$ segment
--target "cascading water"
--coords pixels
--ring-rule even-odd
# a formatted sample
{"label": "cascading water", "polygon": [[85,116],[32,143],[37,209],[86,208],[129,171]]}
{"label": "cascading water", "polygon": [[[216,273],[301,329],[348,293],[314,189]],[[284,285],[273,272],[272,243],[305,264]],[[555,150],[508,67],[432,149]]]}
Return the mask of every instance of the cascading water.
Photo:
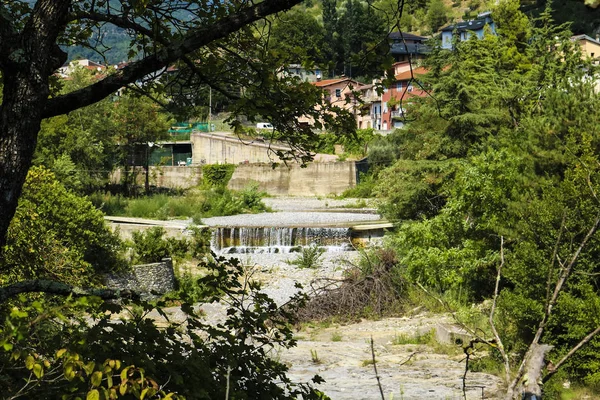
{"label": "cascading water", "polygon": [[211,249],[219,254],[276,253],[289,253],[295,251],[299,251],[301,247],[315,245],[322,247],[329,251],[348,251],[353,249],[350,239],[350,228],[314,227],[223,227],[212,229]]}

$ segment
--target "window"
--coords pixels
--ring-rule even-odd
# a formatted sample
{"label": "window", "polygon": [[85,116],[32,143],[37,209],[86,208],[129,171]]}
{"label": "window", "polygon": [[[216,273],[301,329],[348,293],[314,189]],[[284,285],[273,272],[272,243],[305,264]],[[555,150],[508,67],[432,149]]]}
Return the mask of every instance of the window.
{"label": "window", "polygon": [[409,85],[407,89],[408,92],[412,92],[413,90],[413,86],[411,85]]}
{"label": "window", "polygon": [[335,96],[339,98],[340,96],[341,98],[341,89],[335,89]]}
{"label": "window", "polygon": [[396,90],[398,91],[402,91],[403,87],[403,83],[401,82],[397,82],[396,85]]}

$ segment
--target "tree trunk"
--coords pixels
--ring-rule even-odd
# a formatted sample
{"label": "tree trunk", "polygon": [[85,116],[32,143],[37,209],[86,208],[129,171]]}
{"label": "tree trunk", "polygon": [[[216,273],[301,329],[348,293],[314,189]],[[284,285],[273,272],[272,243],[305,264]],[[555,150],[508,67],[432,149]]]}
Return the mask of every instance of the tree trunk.
{"label": "tree trunk", "polygon": [[4,74],[4,85],[3,102],[0,111],[0,187],[1,191],[0,200],[0,250],[6,243],[6,235],[9,225],[18,205],[18,200],[30,166],[37,141],[37,135],[40,128],[43,105],[48,95],[48,86],[43,84],[36,84],[28,75],[28,70],[14,74]]}

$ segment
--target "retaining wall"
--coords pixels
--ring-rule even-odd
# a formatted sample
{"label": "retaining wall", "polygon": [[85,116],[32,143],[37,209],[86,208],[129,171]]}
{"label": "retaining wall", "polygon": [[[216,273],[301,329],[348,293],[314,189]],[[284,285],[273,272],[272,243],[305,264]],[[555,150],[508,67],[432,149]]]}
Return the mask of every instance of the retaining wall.
{"label": "retaining wall", "polygon": [[299,164],[279,165],[274,169],[270,164],[262,164],[256,165],[246,164],[238,165],[228,185],[229,189],[240,190],[253,182],[258,183],[260,190],[272,195],[305,196],[339,194],[356,185],[356,170],[354,162],[335,162],[333,163],[310,163],[303,169]]}
{"label": "retaining wall", "polygon": [[141,265],[132,266],[132,271],[128,273],[109,275],[105,277],[105,283],[107,287],[115,289],[126,290],[131,290],[146,294],[142,297],[150,298],[157,297],[151,293],[162,294],[175,290],[176,284],[172,261],[170,258],[164,258],[161,262]]}
{"label": "retaining wall", "polygon": [[[260,190],[272,195],[307,196],[338,194],[356,185],[356,167],[355,162],[336,162],[310,163],[304,168],[297,164],[284,165],[280,164],[274,169],[270,163],[258,164],[238,164],[228,186],[232,190],[240,190],[255,182],[259,184]],[[162,166],[160,167],[150,167],[150,184],[154,186],[178,189],[186,189],[199,185],[202,180],[201,166],[180,167]],[[143,186],[145,177],[142,167],[136,167],[143,171],[137,175],[138,185]],[[122,171],[118,170],[113,173],[111,180],[115,183],[119,182]]]}

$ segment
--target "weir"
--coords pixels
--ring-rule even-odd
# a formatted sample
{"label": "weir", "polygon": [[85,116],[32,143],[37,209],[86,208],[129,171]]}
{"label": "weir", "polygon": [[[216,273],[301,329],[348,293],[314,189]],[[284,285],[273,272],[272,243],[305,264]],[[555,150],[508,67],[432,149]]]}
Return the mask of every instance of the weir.
{"label": "weir", "polygon": [[211,249],[217,253],[224,254],[273,253],[288,253],[298,251],[304,246],[316,245],[332,252],[339,251],[349,251],[354,250],[351,240],[350,228],[344,227],[214,227],[212,231]]}

